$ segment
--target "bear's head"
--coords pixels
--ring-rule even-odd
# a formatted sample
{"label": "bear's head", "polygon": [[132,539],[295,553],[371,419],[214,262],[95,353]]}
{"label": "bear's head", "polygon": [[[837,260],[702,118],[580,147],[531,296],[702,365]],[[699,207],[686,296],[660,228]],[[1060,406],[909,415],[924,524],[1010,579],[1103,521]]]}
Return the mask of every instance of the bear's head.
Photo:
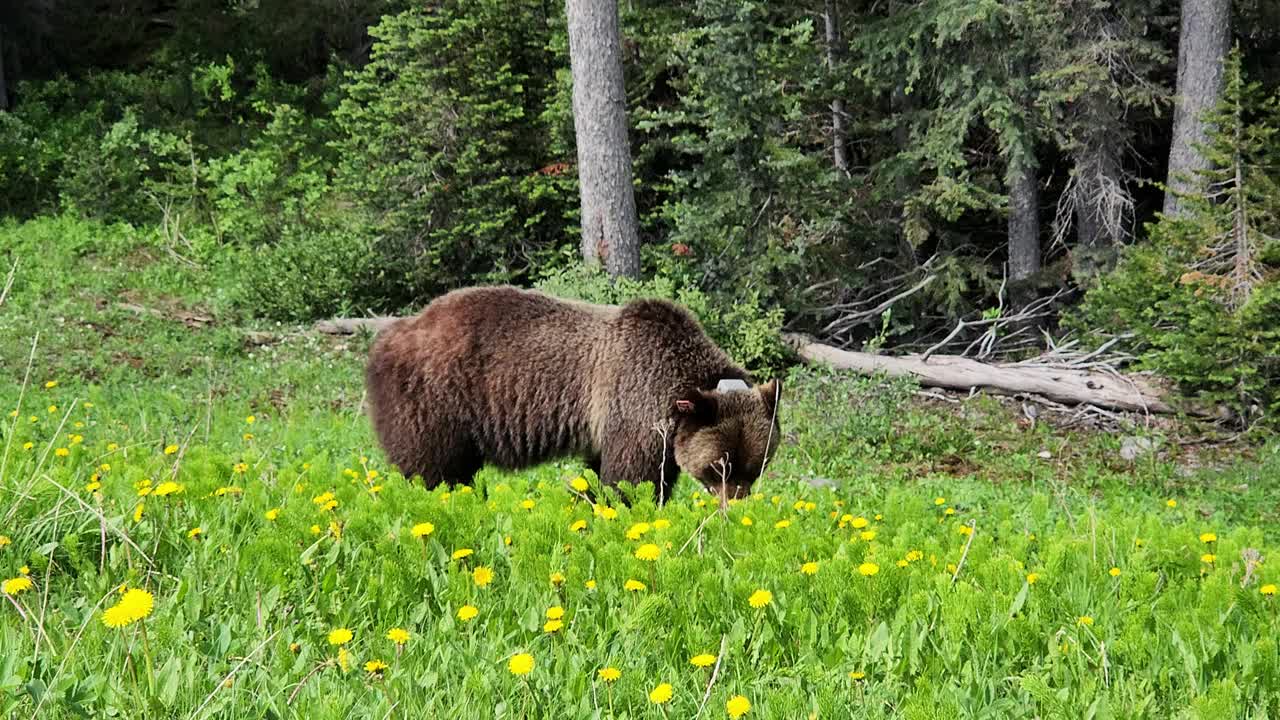
{"label": "bear's head", "polygon": [[675,400],[674,414],[676,421],[674,444],[675,459],[680,468],[699,480],[708,490],[726,499],[745,497],[775,452],[780,439],[777,410],[782,384],[776,379],[763,384],[731,391],[693,389]]}

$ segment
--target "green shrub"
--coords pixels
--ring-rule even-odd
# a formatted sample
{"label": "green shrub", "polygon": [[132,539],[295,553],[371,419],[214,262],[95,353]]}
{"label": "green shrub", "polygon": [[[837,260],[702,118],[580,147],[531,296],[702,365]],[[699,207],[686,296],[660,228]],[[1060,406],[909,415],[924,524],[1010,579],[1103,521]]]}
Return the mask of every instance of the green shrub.
{"label": "green shrub", "polygon": [[739,297],[720,299],[666,277],[642,281],[611,277],[600,271],[581,265],[577,265],[548,274],[536,286],[553,295],[604,304],[621,304],[638,297],[652,297],[673,300],[688,308],[699,320],[710,337],[735,360],[760,377],[766,377],[777,373],[787,364],[789,353],[781,338],[783,312],[780,308],[765,309],[756,293],[747,293]]}

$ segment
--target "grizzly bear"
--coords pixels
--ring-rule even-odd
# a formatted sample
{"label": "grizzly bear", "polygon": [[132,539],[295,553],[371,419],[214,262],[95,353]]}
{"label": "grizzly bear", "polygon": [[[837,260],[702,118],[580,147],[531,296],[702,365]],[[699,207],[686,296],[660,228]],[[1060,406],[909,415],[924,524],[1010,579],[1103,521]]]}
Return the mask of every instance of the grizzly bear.
{"label": "grizzly bear", "polygon": [[711,341],[691,313],[670,301],[642,298],[618,307],[563,300],[538,292],[503,286],[460,289],[436,298],[417,316],[396,321],[378,334],[365,372],[373,426],[388,457],[406,477],[420,476],[427,485],[468,483],[485,462],[507,469],[518,469],[563,456],[580,455],[605,484],[653,482],[659,503],[668,498],[681,468],[722,497],[744,496],[775,452],[779,439],[777,408],[781,387],[777,379],[751,388],[748,374]]}

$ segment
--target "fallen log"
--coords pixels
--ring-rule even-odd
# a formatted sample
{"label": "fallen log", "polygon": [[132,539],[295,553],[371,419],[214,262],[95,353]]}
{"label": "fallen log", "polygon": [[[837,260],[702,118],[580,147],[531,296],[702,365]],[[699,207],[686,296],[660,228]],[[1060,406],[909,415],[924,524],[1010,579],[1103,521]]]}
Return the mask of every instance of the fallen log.
{"label": "fallen log", "polygon": [[386,316],[381,317],[361,318],[336,318],[317,322],[313,328],[318,332],[333,335],[351,335],[366,329],[375,334],[401,318]]}
{"label": "fallen log", "polygon": [[[980,389],[998,393],[1038,395],[1060,403],[1074,405],[1088,404],[1107,409],[1152,413],[1174,413],[1180,410],[1169,403],[1160,389],[1142,377],[1055,366],[985,363],[959,356],[932,355],[926,359],[922,355],[889,356],[843,350],[815,342],[803,335],[787,334],[785,338],[804,361],[867,374],[882,373],[896,377],[912,377],[922,385],[964,391]],[[1193,414],[1209,414],[1201,410],[1180,408]]]}

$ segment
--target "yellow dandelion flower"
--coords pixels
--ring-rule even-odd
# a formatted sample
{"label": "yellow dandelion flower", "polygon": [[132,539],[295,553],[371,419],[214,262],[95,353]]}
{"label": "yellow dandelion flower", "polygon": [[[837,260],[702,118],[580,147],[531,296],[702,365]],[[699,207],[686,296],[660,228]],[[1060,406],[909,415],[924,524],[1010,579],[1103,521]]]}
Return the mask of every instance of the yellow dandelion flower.
{"label": "yellow dandelion flower", "polygon": [[946,498],[939,496],[934,499],[935,506],[943,506],[946,502]]}
{"label": "yellow dandelion flower", "polygon": [[1117,567],[1111,567],[1108,572],[1111,577],[1119,577],[1122,573],[1121,569]]}
{"label": "yellow dandelion flower", "polygon": [[543,627],[545,633],[554,633],[562,629],[564,624],[562,620],[547,620]]}
{"label": "yellow dandelion flower", "polygon": [[916,550],[912,550],[907,553],[906,558],[909,562],[915,562],[923,559],[923,555],[922,551]]}
{"label": "yellow dandelion flower", "polygon": [[133,622],[126,609],[117,604],[103,610],[102,621],[107,628],[118,628],[123,627]]}
{"label": "yellow dandelion flower", "polygon": [[653,528],[656,530],[663,530],[669,528],[671,524],[670,521],[664,518],[658,518],[653,521]]}
{"label": "yellow dandelion flower", "polygon": [[121,608],[131,622],[145,618],[151,614],[154,607],[154,596],[148,591],[136,588],[127,589],[115,607]]}
{"label": "yellow dandelion flower", "polygon": [[661,554],[661,550],[656,544],[648,543],[639,547],[635,552],[635,558],[645,561],[656,561]]}
{"label": "yellow dandelion flower", "polygon": [[615,508],[607,506],[597,506],[597,514],[605,520],[613,520],[617,518],[618,514]]}
{"label": "yellow dandelion flower", "polygon": [[1168,508],[1177,508],[1177,501],[1174,499],[1169,499],[1165,503]]}
{"label": "yellow dandelion flower", "polygon": [[611,666],[603,668],[598,671],[598,677],[603,681],[607,683],[612,683],[619,679],[622,673],[616,668]]}
{"label": "yellow dandelion flower", "polygon": [[859,516],[851,519],[849,522],[852,528],[859,530],[866,528],[869,524],[869,521],[864,517]]}
{"label": "yellow dandelion flower", "polygon": [[718,656],[706,653],[701,653],[690,658],[690,664],[702,668],[708,667],[712,665],[716,662],[717,657]]}
{"label": "yellow dandelion flower", "polygon": [[12,543],[11,539],[6,535],[0,535],[0,550]]}
{"label": "yellow dandelion flower", "polygon": [[93,480],[85,485],[85,490],[89,492],[93,492],[97,490],[101,487],[101,483],[97,480]]}
{"label": "yellow dandelion flower", "polygon": [[954,508],[949,507],[944,510],[944,515],[948,516],[952,516],[956,514],[956,512]]}
{"label": "yellow dandelion flower", "polygon": [[165,455],[171,455],[177,452],[179,448],[177,445],[170,444],[165,447],[163,451]]}
{"label": "yellow dandelion flower", "polygon": [[45,382],[44,387],[47,389],[52,389],[58,385],[58,380],[50,380]]}
{"label": "yellow dandelion flower", "polygon": [[1215,533],[1211,532],[1208,532],[1200,534],[1199,539],[1204,543],[1212,543],[1217,541],[1217,537]]}
{"label": "yellow dandelion flower", "polygon": [[1276,595],[1277,590],[1277,586],[1274,584],[1265,584],[1260,587],[1260,593],[1266,596],[1272,596]]}
{"label": "yellow dandelion flower", "polygon": [[668,683],[661,683],[652,689],[648,696],[651,703],[659,705],[666,703],[673,697],[673,687]]}
{"label": "yellow dandelion flower", "polygon": [[29,566],[24,565],[19,568],[19,574],[24,575],[30,575],[30,570]]}
{"label": "yellow dandelion flower", "polygon": [[651,530],[650,524],[646,522],[640,522],[631,526],[626,533],[626,537],[631,540],[639,540],[643,535]]}
{"label": "yellow dandelion flower", "polygon": [[476,586],[482,587],[486,586],[492,582],[494,575],[491,568],[484,566],[477,566],[473,572],[473,581]]}
{"label": "yellow dandelion flower", "polygon": [[398,645],[404,645],[410,638],[410,634],[406,629],[395,627],[389,630],[386,637],[394,643]]}
{"label": "yellow dandelion flower", "polygon": [[803,509],[806,512],[811,512],[816,509],[817,506],[815,502],[809,501],[804,504]]}
{"label": "yellow dandelion flower", "polygon": [[201,535],[203,532],[202,528],[198,527],[192,527],[187,533],[188,538],[194,539]]}
{"label": "yellow dandelion flower", "polygon": [[349,671],[350,667],[350,657],[346,647],[339,647],[337,659],[340,667],[344,672]]}
{"label": "yellow dandelion flower", "polygon": [[572,489],[578,492],[585,492],[588,490],[589,486],[588,482],[582,477],[575,477],[570,484]]}
{"label": "yellow dandelion flower", "polygon": [[31,589],[33,584],[29,577],[22,576],[14,578],[7,579],[0,583],[0,592],[12,596]]}
{"label": "yellow dandelion flower", "polygon": [[563,607],[559,606],[552,606],[546,610],[545,614],[548,619],[555,620],[562,619],[565,612]]}
{"label": "yellow dandelion flower", "polygon": [[467,622],[475,618],[478,614],[478,609],[474,606],[468,604],[460,607],[455,615],[463,622]]}
{"label": "yellow dandelion flower", "polygon": [[865,562],[859,565],[858,570],[860,574],[866,577],[870,577],[876,575],[879,571],[880,567],[876,564],[871,562]]}
{"label": "yellow dandelion flower", "polygon": [[453,560],[463,559],[472,555],[473,555],[473,550],[469,548],[459,548],[453,552],[451,556]]}
{"label": "yellow dandelion flower", "polygon": [[1084,615],[1077,618],[1077,624],[1081,626],[1092,626],[1094,623],[1094,619],[1090,616]]}
{"label": "yellow dandelion flower", "polygon": [[1034,585],[1039,579],[1039,573],[1029,573],[1026,577],[1026,582],[1030,585]]}
{"label": "yellow dandelion flower", "polygon": [[819,569],[819,563],[810,561],[801,565],[801,572],[806,575],[815,575]]}
{"label": "yellow dandelion flower", "polygon": [[351,630],[343,627],[331,629],[327,636],[327,640],[330,645],[339,646],[346,644],[352,640],[353,634]]}
{"label": "yellow dandelion flower", "polygon": [[852,680],[857,681],[863,680],[866,676],[865,672],[861,671],[851,671],[847,674]]}
{"label": "yellow dandelion flower", "polygon": [[572,523],[569,528],[570,532],[578,532],[584,530],[587,526],[587,521],[580,519]]}
{"label": "yellow dandelion flower", "polygon": [[897,567],[901,568],[905,568],[909,566],[908,561],[904,559],[900,559],[895,563]]}
{"label": "yellow dandelion flower", "polygon": [[371,660],[365,663],[364,668],[368,673],[378,675],[382,674],[386,670],[388,669],[388,665],[384,662],[380,660]]}
{"label": "yellow dandelion flower", "polygon": [[416,538],[422,538],[433,533],[435,528],[433,524],[429,522],[422,522],[414,525],[411,529],[412,536]]}
{"label": "yellow dandelion flower", "polygon": [[64,447],[60,447],[56,449],[54,454],[58,457],[67,457],[69,454],[69,450]]}
{"label": "yellow dandelion flower", "polygon": [[47,410],[49,414],[56,413],[58,410],[58,406],[52,404],[48,406]]}
{"label": "yellow dandelion flower", "polygon": [[563,573],[559,571],[556,571],[549,574],[549,583],[554,586],[558,586],[564,583],[565,577]]}
{"label": "yellow dandelion flower", "polygon": [[748,599],[749,604],[752,608],[759,609],[763,608],[772,602],[772,593],[764,589],[757,589]]}
{"label": "yellow dandelion flower", "polygon": [[250,415],[245,418],[245,423],[248,424],[253,424],[256,422],[256,418],[254,415]]}
{"label": "yellow dandelion flower", "polygon": [[864,541],[870,541],[874,539],[877,535],[876,531],[870,530],[865,530],[860,533],[860,538]]}
{"label": "yellow dandelion flower", "polygon": [[24,450],[30,450],[34,447],[34,443],[29,441],[25,442],[22,446]]}
{"label": "yellow dandelion flower", "polygon": [[264,516],[268,521],[273,521],[277,520],[281,512],[280,508],[272,508],[265,513]]}
{"label": "yellow dandelion flower", "polygon": [[741,520],[741,524],[748,527],[753,525],[753,522],[751,518],[745,515]]}
{"label": "yellow dandelion flower", "polygon": [[777,529],[783,529],[787,528],[791,525],[791,521],[788,519],[783,519],[776,522],[774,527]]}
{"label": "yellow dandelion flower", "polygon": [[642,583],[634,579],[628,579],[624,584],[624,590],[630,592],[638,592],[646,590],[646,586]]}
{"label": "yellow dandelion flower", "polygon": [[748,699],[741,695],[735,695],[726,702],[726,712],[729,717],[733,719],[741,718],[751,709],[751,705]]}
{"label": "yellow dandelion flower", "polygon": [[511,674],[516,675],[525,675],[531,672],[535,666],[534,658],[530,654],[524,653],[519,653],[511,657],[508,663],[508,669]]}
{"label": "yellow dandelion flower", "polygon": [[593,579],[588,579],[584,584],[587,590],[594,590],[597,586],[597,582]]}
{"label": "yellow dandelion flower", "polygon": [[1216,555],[1206,553],[1201,556],[1201,563],[1211,564],[1216,561]]}
{"label": "yellow dandelion flower", "polygon": [[141,503],[137,505],[133,514],[133,520],[135,523],[140,522],[143,516],[145,507],[144,504]]}
{"label": "yellow dandelion flower", "polygon": [[962,524],[957,527],[957,531],[962,535],[968,536],[972,534],[973,530],[972,526],[967,524]]}
{"label": "yellow dandelion flower", "polygon": [[526,510],[532,510],[535,506],[535,502],[531,499],[525,499],[520,503],[520,507]]}
{"label": "yellow dandelion flower", "polygon": [[157,486],[153,492],[153,496],[162,497],[183,492],[183,487],[179,484],[172,481],[166,481]]}
{"label": "yellow dandelion flower", "polygon": [[321,533],[321,526],[314,524],[310,528],[310,532],[314,535]]}

